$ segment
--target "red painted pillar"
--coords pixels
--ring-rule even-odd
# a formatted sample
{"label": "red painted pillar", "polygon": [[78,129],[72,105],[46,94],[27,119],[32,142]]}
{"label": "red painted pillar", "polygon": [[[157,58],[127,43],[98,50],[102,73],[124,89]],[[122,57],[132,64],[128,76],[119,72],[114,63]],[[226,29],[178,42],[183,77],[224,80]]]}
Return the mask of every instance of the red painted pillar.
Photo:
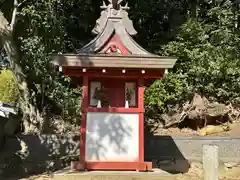
{"label": "red painted pillar", "polygon": [[[139,112],[139,158],[139,162],[144,162],[144,112]],[[138,108],[144,108],[144,78],[142,77],[141,76],[138,80]]]}
{"label": "red painted pillar", "polygon": [[88,78],[89,80],[88,76],[83,76],[83,80],[82,93],[82,117],[81,121],[80,136],[80,161],[82,161],[82,163],[85,163],[85,155],[86,139],[86,131],[87,115],[88,101],[89,101],[88,94],[88,83],[89,85]]}

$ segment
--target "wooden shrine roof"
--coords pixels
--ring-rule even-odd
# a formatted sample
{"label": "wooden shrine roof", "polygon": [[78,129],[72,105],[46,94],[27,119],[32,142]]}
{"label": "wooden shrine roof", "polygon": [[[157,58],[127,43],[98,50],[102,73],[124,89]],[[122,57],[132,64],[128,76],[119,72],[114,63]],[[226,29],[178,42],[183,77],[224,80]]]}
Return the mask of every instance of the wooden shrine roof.
{"label": "wooden shrine roof", "polygon": [[100,67],[111,67],[134,68],[152,68],[165,69],[173,67],[177,59],[173,57],[164,57],[158,56],[148,52],[135,42],[131,36],[136,35],[137,33],[133,26],[132,22],[129,18],[126,10],[130,8],[127,5],[123,7],[121,4],[122,0],[108,0],[110,4],[106,5],[104,1],[102,8],[103,10],[99,19],[97,20],[96,25],[92,32],[97,35],[94,39],[82,48],[77,50],[76,49],[77,54],[69,54],[59,55],[55,57],[53,63],[60,66]]}

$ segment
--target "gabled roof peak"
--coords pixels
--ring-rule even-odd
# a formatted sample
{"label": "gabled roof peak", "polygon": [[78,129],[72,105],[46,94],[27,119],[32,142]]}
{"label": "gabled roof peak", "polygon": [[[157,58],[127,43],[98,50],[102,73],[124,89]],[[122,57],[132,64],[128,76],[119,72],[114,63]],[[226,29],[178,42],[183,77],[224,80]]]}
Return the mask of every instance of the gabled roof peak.
{"label": "gabled roof peak", "polygon": [[121,22],[122,25],[127,31],[132,36],[137,34],[136,30],[134,29],[132,21],[129,19],[128,14],[126,10],[131,8],[128,7],[128,2],[123,8],[120,3],[124,0],[108,0],[110,4],[106,5],[106,4],[104,0],[103,0],[103,4],[101,7],[103,10],[100,17],[96,22],[96,24],[92,32],[93,33],[97,35],[101,33],[106,27],[107,21],[110,19],[114,19],[114,22]]}
{"label": "gabled roof peak", "polygon": [[129,18],[128,14],[126,10],[129,9],[127,2],[124,7],[123,5],[122,7],[123,0],[109,0],[108,4],[107,6],[105,0],[102,6],[100,7],[104,10],[102,10],[100,18],[96,21],[96,24],[92,32],[97,35],[94,39],[82,48],[78,50],[77,51],[78,54],[86,53],[90,54],[101,53],[105,53],[100,50],[104,49],[105,45],[108,44],[110,39],[115,35],[120,39],[119,43],[123,45],[128,51],[128,54],[140,55],[148,55],[152,56],[152,54],[148,52],[140,46],[133,40],[131,36],[133,36],[137,34],[137,32],[134,28],[132,21]]}

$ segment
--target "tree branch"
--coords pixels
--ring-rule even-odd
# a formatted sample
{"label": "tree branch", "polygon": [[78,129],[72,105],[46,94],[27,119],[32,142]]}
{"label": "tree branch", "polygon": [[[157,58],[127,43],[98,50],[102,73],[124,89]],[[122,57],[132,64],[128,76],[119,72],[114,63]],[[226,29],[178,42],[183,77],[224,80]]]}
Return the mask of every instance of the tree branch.
{"label": "tree branch", "polygon": [[19,9],[20,6],[26,2],[28,1],[26,0],[22,1],[20,4],[19,2],[17,6]]}
{"label": "tree branch", "polygon": [[18,5],[18,1],[16,0],[14,0],[14,6],[12,16],[12,18],[10,26],[13,31],[13,29],[16,21],[17,11]]}
{"label": "tree branch", "polygon": [[10,32],[9,22],[8,21],[4,16],[4,15],[0,9],[0,38],[8,33],[9,30]]}

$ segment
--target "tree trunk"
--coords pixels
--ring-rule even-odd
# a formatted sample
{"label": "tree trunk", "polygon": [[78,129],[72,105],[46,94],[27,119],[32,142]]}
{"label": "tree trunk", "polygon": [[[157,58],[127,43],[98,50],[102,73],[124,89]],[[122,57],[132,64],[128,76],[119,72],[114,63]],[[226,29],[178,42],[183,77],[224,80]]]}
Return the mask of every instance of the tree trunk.
{"label": "tree trunk", "polygon": [[15,76],[15,82],[17,83],[19,90],[19,106],[23,113],[23,118],[24,122],[23,123],[25,132],[36,132],[37,130],[38,122],[37,124],[38,117],[36,108],[30,103],[30,95],[26,79],[26,77],[23,72],[22,68],[20,64],[20,57],[18,49],[14,41],[13,36],[13,30],[14,22],[12,21],[10,27],[10,24],[3,14],[0,9],[0,34],[1,42],[10,62],[10,67],[12,70]]}

